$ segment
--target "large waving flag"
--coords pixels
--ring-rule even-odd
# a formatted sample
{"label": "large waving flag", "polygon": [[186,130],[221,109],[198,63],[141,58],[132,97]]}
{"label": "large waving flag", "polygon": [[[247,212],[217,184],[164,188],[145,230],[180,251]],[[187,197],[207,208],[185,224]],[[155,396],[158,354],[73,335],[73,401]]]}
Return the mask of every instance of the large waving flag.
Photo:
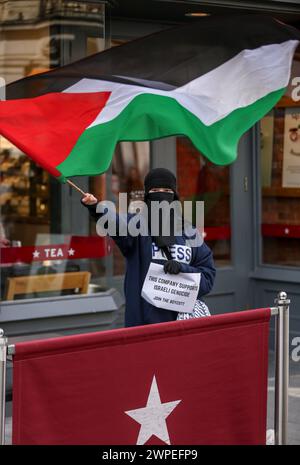
{"label": "large waving flag", "polygon": [[268,112],[283,95],[288,84],[293,56],[300,40],[300,31],[269,17],[256,15],[238,17],[232,16],[207,17],[196,23],[171,28],[108,50],[52,71],[22,79],[7,86],[7,101],[0,103],[0,133],[7,138],[34,160],[64,183],[70,176],[99,174],[109,169],[116,142],[150,140],[173,135],[184,135],[190,138],[197,149],[215,164],[228,164],[235,160],[237,153],[237,145],[241,135]]}

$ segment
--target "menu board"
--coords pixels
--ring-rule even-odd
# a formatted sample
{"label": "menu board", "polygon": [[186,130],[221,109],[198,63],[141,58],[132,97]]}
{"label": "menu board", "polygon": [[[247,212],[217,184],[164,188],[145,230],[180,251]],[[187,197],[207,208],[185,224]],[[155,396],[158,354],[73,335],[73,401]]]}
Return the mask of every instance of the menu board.
{"label": "menu board", "polygon": [[283,162],[282,181],[282,187],[291,187],[300,188],[300,108],[288,108],[285,110],[284,133]]}

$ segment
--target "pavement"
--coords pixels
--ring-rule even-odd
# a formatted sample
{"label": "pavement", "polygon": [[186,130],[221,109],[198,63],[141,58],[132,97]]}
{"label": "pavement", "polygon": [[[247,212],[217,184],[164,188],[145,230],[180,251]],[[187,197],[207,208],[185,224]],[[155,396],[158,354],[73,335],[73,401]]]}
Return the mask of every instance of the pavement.
{"label": "pavement", "polygon": [[[288,435],[288,443],[291,445],[300,445],[300,361],[296,362],[290,361],[289,400],[289,412]],[[274,359],[274,352],[269,352],[269,366],[268,389],[268,407],[267,426],[267,430],[271,430],[274,429],[274,367],[275,366]],[[12,409],[11,402],[7,403],[6,416],[5,444],[11,444],[12,426]]]}
{"label": "pavement", "polygon": [[[290,361],[289,396],[288,427],[288,444],[293,445],[300,445],[300,361],[296,362]],[[269,358],[268,396],[268,406],[267,429],[274,429],[274,387],[275,383],[274,370],[275,365],[274,354],[275,353],[271,352]]]}

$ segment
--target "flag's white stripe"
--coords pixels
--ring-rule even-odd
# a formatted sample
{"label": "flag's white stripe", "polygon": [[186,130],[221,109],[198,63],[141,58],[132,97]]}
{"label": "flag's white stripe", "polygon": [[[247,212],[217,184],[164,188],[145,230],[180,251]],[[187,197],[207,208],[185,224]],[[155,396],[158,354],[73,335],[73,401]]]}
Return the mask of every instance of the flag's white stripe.
{"label": "flag's white stripe", "polygon": [[160,95],[174,98],[180,103],[194,113],[195,113],[198,118],[202,117],[199,115],[205,115],[211,119],[215,116],[215,111],[205,104],[204,100],[199,97],[196,97],[197,102],[192,103],[195,98],[184,94],[175,94],[174,91],[164,91],[156,89],[117,83],[109,81],[104,81],[89,79],[82,79],[77,83],[65,90],[64,92],[96,92],[107,91],[112,92],[111,95],[106,103],[106,105],[89,127],[91,127],[98,124],[107,122],[117,117],[136,96],[144,94],[149,94]]}
{"label": "flag's white stripe", "polygon": [[299,42],[294,39],[283,43],[263,46],[253,50],[244,50],[227,62],[183,86],[171,91],[166,91],[150,88],[91,79],[83,79],[64,91],[67,92],[91,92],[108,91],[112,93],[106,105],[89,127],[112,120],[120,114],[124,109],[136,96],[146,93],[171,97],[200,119],[205,125],[210,125],[222,119],[235,110],[250,105],[259,99],[272,92],[287,86],[289,80],[292,61],[295,50]]}

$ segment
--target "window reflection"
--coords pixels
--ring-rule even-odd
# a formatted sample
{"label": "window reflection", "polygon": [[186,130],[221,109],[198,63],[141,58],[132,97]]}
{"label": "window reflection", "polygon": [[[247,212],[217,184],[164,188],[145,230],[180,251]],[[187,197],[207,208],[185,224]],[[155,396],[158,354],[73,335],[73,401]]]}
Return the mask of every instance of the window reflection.
{"label": "window reflection", "polygon": [[230,228],[230,191],[229,187],[230,171],[228,166],[219,166],[210,162],[196,150],[187,138],[177,137],[177,178],[179,194],[181,200],[185,200],[204,201],[204,218],[205,240],[213,252],[215,263],[219,266],[224,266],[230,264],[231,260],[230,239],[231,235]]}
{"label": "window reflection", "polygon": [[299,245],[300,235],[300,103],[292,99],[294,89],[293,82],[295,76],[300,76],[300,56],[298,51],[294,57],[290,82],[285,94],[272,111],[261,120],[260,124],[261,146],[261,180],[262,210],[261,215],[262,263],[272,265],[296,267],[300,267],[300,249]]}
{"label": "window reflection", "polygon": [[[10,278],[27,277],[31,278],[37,275],[62,275],[60,288],[54,291],[55,295],[71,294],[80,292],[80,284],[76,281],[81,275],[74,276],[74,288],[70,287],[65,290],[66,282],[65,278],[71,272],[92,272],[89,281],[95,281],[105,274],[105,258],[107,254],[104,242],[96,242],[97,238],[87,241],[86,235],[74,235],[73,220],[72,215],[64,209],[62,199],[68,186],[62,186],[35,163],[8,141],[0,136],[0,207],[1,299],[14,298],[12,299],[49,296],[53,295],[50,291],[45,293],[31,287],[34,279],[28,281],[27,292],[19,294],[8,291]],[[52,0],[0,0],[1,45],[0,50],[0,75],[6,84],[30,75],[46,71],[103,50],[106,38],[104,34],[105,10],[104,2]],[[82,229],[87,231],[88,219],[86,215],[86,224]],[[97,268],[93,268],[93,261],[100,263]],[[81,288],[86,290],[86,285]],[[78,203],[78,209],[82,208]]]}
{"label": "window reflection", "polygon": [[298,125],[300,120],[300,107],[278,107],[261,121],[261,161],[262,183],[262,263],[289,266],[300,266],[300,249],[299,245],[300,233],[300,140],[295,129]]}
{"label": "window reflection", "polygon": [[[109,193],[110,200],[114,201],[118,210],[118,197],[120,193],[127,193],[128,205],[129,210],[135,201],[143,200],[144,178],[150,168],[150,146],[149,142],[122,142],[117,145],[115,153],[113,157],[111,174],[91,178],[90,183],[90,191],[99,199],[106,199]],[[124,258],[118,248],[112,243],[112,266],[111,275],[118,276],[125,274],[125,263]],[[95,220],[91,220],[90,225],[91,234],[96,234]]]}

